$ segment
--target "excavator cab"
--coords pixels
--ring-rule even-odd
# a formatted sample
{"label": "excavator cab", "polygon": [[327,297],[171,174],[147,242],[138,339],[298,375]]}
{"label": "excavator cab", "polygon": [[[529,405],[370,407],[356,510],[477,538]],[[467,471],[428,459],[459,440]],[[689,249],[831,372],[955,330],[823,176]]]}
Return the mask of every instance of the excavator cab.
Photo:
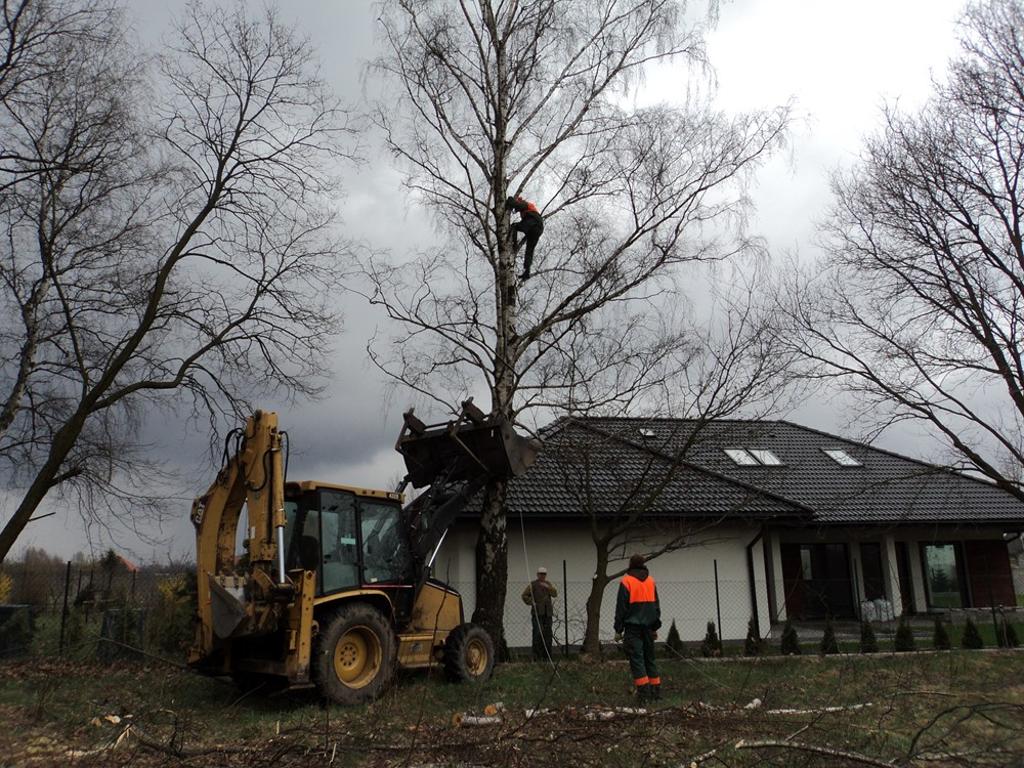
{"label": "excavator cab", "polygon": [[[503,420],[483,414],[467,400],[457,420],[427,426],[408,411],[396,446],[410,471],[404,484],[428,488],[412,504],[402,507],[403,493],[312,481],[286,481],[276,414],[256,412],[236,439],[236,453],[228,459],[210,490],[194,502],[192,518],[196,527],[199,594],[197,638],[189,662],[210,674],[230,674],[245,686],[275,678],[293,686],[315,685],[326,698],[347,705],[372,700],[390,683],[398,667],[415,668],[441,664],[451,679],[474,682],[488,679],[494,662],[493,642],[481,627],[466,623],[459,593],[429,576],[430,566],[449,525],[490,478],[509,478],[529,468],[538,446],[515,433]],[[240,560],[234,556],[235,533],[243,506],[248,512],[247,555]]]}

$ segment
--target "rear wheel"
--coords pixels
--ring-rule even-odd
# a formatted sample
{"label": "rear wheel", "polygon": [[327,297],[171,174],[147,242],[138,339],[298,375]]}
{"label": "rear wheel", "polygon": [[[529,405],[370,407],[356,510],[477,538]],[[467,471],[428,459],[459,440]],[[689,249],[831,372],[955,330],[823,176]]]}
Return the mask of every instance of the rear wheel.
{"label": "rear wheel", "polygon": [[361,704],[375,699],[393,680],[397,664],[396,656],[397,642],[389,620],[377,609],[365,603],[352,603],[339,609],[318,638],[313,666],[314,677],[321,694],[332,701],[344,705]]}
{"label": "rear wheel", "polygon": [[446,675],[452,682],[468,682],[475,683],[487,681],[492,675],[495,658],[493,643],[488,633],[479,625],[468,623],[457,627],[449,633],[444,646],[444,666]]}

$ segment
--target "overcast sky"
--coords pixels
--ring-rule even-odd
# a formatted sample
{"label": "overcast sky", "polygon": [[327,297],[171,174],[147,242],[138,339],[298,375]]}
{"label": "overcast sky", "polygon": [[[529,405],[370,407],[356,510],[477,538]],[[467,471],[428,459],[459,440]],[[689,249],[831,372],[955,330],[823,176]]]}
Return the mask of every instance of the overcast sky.
{"label": "overcast sky", "polygon": [[[788,150],[769,162],[759,174],[752,195],[757,208],[750,230],[765,236],[775,256],[793,252],[803,259],[815,258],[814,228],[829,200],[828,173],[856,159],[862,138],[879,127],[881,105],[898,100],[906,108],[920,104],[929,92],[931,76],[941,77],[948,59],[957,51],[953,27],[963,3],[949,0],[876,0],[813,2],[793,0],[722,0],[718,24],[707,40],[717,85],[716,102],[722,109],[739,111],[773,106],[794,98],[799,119],[790,135]],[[365,344],[384,320],[354,298],[340,296],[347,328],[335,345],[332,385],[323,401],[292,407],[266,402],[266,409],[278,410],[292,441],[291,477],[319,479],[373,487],[388,487],[403,470],[393,445],[409,395],[387,391],[383,379],[366,364]],[[283,16],[293,21],[319,51],[324,73],[344,101],[357,108],[364,95],[363,64],[375,52],[375,5],[361,0],[295,0],[280,4]],[[434,236],[426,213],[410,206],[388,157],[373,153],[373,137],[365,137],[372,150],[367,165],[346,174],[343,207],[346,229],[352,236],[397,254]],[[191,556],[193,542],[188,497],[204,491],[216,472],[201,453],[206,438],[151,424],[155,442],[169,465],[184,473],[187,490],[180,503],[181,515],[156,533],[163,541],[155,547],[123,535],[120,548],[141,559]],[[64,557],[89,548],[88,539],[75,513],[62,512],[29,525],[16,547],[41,546]],[[130,4],[140,39],[154,46],[183,1],[133,0]],[[856,437],[856,429],[833,404],[817,397],[786,417],[814,427]],[[640,104],[683,99],[686,78],[669,66],[651,73],[633,98]],[[921,458],[941,459],[938,447],[909,432],[887,433],[879,444]],[[9,498],[0,507],[0,520],[8,515],[13,505]]]}

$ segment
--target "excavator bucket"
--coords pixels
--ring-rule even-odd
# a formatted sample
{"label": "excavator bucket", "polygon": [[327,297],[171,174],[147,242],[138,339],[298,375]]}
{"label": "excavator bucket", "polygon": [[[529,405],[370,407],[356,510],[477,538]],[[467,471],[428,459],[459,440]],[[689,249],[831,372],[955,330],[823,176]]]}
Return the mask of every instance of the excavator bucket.
{"label": "excavator bucket", "polygon": [[395,447],[403,456],[412,485],[417,488],[431,485],[437,481],[453,482],[478,479],[485,476],[510,477],[521,475],[534,463],[539,447],[538,442],[518,435],[507,421],[493,415],[486,415],[469,400],[462,403],[462,414],[453,421],[430,425],[425,424],[414,416],[412,409],[404,414],[404,424]]}

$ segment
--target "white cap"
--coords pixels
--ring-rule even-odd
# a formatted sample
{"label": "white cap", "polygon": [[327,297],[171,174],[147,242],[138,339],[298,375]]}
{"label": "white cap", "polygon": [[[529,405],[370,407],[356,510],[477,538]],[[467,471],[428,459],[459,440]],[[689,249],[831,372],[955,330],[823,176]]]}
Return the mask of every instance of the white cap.
{"label": "white cap", "polygon": [[547,570],[545,567],[542,566],[538,567],[537,572],[539,574],[547,574]]}

